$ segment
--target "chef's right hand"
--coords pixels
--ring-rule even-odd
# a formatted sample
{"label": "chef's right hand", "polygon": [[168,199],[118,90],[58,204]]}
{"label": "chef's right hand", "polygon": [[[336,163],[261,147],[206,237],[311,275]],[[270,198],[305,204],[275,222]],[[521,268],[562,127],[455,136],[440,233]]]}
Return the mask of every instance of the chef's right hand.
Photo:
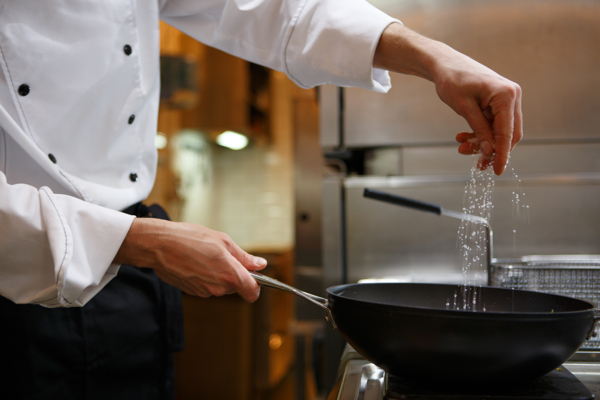
{"label": "chef's right hand", "polygon": [[260,287],[247,271],[262,270],[268,262],[262,258],[251,256],[234,243],[228,235],[194,224],[174,222],[147,218],[138,218],[133,221],[132,226],[114,260],[115,263],[125,264],[154,269],[157,275],[165,282],[180,289],[189,294],[203,297],[220,296],[237,292],[246,302],[254,302],[259,298]]}
{"label": "chef's right hand", "polygon": [[383,32],[373,59],[373,66],[401,73],[419,76],[435,83],[437,93],[442,100],[467,121],[473,132],[460,132],[455,139],[460,143],[459,152],[463,154],[481,154],[479,168],[484,169],[493,164],[494,173],[501,175],[506,167],[510,152],[523,136],[520,86],[512,82],[479,63],[444,44],[420,35],[397,23],[392,23]]}

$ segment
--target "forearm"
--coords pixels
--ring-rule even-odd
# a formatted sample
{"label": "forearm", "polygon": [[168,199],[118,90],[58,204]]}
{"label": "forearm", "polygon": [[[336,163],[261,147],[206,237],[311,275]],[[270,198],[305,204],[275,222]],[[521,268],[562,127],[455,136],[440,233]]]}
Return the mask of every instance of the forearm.
{"label": "forearm", "polygon": [[475,63],[487,72],[496,74],[491,70],[452,48],[444,43],[423,36],[398,23],[392,23],[383,33],[377,46],[373,61],[374,67],[394,72],[412,75],[423,78],[438,84],[451,71],[459,71],[468,67],[470,63]]}
{"label": "forearm", "polygon": [[445,45],[417,34],[402,25],[397,23],[393,23],[384,31],[377,46],[373,61],[374,67],[394,72],[413,75],[432,81],[435,59],[432,55],[431,49]]}

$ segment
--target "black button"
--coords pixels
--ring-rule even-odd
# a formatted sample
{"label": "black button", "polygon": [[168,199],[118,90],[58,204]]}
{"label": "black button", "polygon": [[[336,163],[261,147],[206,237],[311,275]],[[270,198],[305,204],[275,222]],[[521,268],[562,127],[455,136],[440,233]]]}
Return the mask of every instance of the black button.
{"label": "black button", "polygon": [[18,89],[18,93],[22,96],[25,96],[29,94],[30,90],[30,89],[29,85],[25,84],[21,84]]}
{"label": "black button", "polygon": [[138,178],[138,177],[137,173],[134,172],[129,175],[129,177],[132,182],[136,182]]}
{"label": "black button", "polygon": [[123,50],[124,52],[127,56],[131,55],[132,51],[132,47],[128,44],[124,46]]}
{"label": "black button", "polygon": [[48,154],[49,159],[55,164],[57,163],[57,161],[56,157],[52,154],[50,154],[52,153]]}
{"label": "black button", "polygon": [[131,124],[133,123],[135,119],[135,115],[131,115],[128,120],[128,123]]}

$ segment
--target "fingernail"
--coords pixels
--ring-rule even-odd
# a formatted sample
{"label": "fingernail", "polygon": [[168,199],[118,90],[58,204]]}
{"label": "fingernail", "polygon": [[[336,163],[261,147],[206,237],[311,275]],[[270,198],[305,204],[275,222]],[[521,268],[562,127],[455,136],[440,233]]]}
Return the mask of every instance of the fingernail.
{"label": "fingernail", "polygon": [[254,257],[254,262],[257,266],[261,267],[266,265],[267,263],[267,262],[264,258],[258,257]]}
{"label": "fingernail", "polygon": [[480,147],[483,153],[484,154],[488,156],[492,154],[493,152],[493,148],[490,142],[488,141],[483,141],[482,143],[481,141]]}

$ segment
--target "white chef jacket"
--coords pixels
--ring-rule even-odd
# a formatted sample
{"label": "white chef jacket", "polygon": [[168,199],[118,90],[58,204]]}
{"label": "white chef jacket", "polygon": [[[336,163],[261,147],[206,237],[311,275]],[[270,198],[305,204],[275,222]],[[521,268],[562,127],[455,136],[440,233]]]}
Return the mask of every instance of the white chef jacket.
{"label": "white chef jacket", "polygon": [[387,72],[371,68],[373,56],[381,32],[395,20],[361,0],[8,0],[0,6],[0,294],[18,303],[35,303],[50,307],[84,305],[117,274],[119,266],[112,262],[134,218],[118,211],[146,198],[154,183],[157,158],[154,142],[159,101],[159,18],[204,43],[256,63],[284,72],[297,84],[306,88],[325,83],[361,87],[381,92],[389,91],[390,83]]}

